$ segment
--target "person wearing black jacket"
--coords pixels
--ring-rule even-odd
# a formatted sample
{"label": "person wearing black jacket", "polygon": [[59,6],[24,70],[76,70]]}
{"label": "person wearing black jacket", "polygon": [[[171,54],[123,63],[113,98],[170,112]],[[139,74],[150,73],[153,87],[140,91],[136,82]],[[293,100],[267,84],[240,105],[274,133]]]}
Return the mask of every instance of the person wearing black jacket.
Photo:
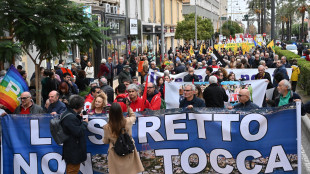
{"label": "person wearing black jacket", "polygon": [[255,80],[262,79],[266,79],[268,80],[268,84],[267,89],[273,88],[273,85],[271,81],[271,77],[269,73],[267,72],[265,72],[265,67],[263,65],[259,65],[258,68],[258,72],[260,72],[255,75]]}
{"label": "person wearing black jacket", "polygon": [[[268,82],[267,89],[269,89],[273,88],[273,85],[271,81],[271,77],[269,73],[267,72],[265,72],[265,67],[263,65],[259,65],[258,67],[258,71],[259,73],[255,75],[255,80],[262,79],[267,79]],[[266,96],[266,95],[264,96],[263,105],[261,106],[266,107],[267,107]]]}
{"label": "person wearing black jacket", "polygon": [[194,82],[192,81],[196,82],[199,82],[199,79],[197,75],[195,74],[194,73],[194,68],[193,67],[189,67],[188,69],[188,73],[185,77],[184,75],[184,82]]}
{"label": "person wearing black jacket", "polygon": [[210,85],[206,88],[205,89],[203,93],[203,97],[205,101],[206,107],[217,107],[224,108],[224,101],[228,102],[228,97],[224,89],[217,84],[218,81],[216,77],[215,76],[211,76],[209,79],[209,81]]}
{"label": "person wearing black jacket", "polygon": [[211,75],[213,71],[213,68],[211,67],[206,67],[206,75],[204,81],[204,82],[208,82]]}
{"label": "person wearing black jacket", "polygon": [[186,84],[183,91],[184,91],[184,99],[180,101],[179,107],[185,109],[193,109],[195,107],[204,107],[205,105],[204,101],[201,99],[195,96],[194,94],[196,90],[196,89],[195,85],[191,84]]}
{"label": "person wearing black jacket", "polygon": [[61,117],[67,116],[61,121],[61,126],[63,127],[64,133],[70,137],[63,143],[63,148],[62,157],[66,163],[66,173],[74,173],[78,174],[80,167],[80,163],[86,161],[87,157],[86,140],[85,136],[85,132],[87,128],[88,122],[88,118],[82,119],[82,116],[80,114],[83,109],[84,105],[84,99],[80,96],[76,95],[72,95],[69,100],[68,109],[63,113]]}

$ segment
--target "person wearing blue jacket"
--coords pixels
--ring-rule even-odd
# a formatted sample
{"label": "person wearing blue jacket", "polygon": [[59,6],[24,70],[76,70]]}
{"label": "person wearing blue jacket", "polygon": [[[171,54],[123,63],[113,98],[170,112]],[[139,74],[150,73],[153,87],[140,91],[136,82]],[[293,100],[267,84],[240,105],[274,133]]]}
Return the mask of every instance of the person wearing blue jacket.
{"label": "person wearing blue jacket", "polygon": [[65,104],[63,102],[59,101],[59,93],[56,91],[54,90],[49,93],[49,98],[50,104],[47,110],[47,113],[49,113],[53,115],[60,114],[62,113],[67,109]]}

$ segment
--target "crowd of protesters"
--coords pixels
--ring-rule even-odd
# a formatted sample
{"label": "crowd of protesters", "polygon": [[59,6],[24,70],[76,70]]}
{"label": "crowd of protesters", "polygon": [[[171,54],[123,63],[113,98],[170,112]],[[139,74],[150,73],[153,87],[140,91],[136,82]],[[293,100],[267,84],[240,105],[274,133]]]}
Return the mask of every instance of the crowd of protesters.
{"label": "crowd of protesters", "polygon": [[[244,52],[240,47],[236,50],[228,50],[224,48],[217,50],[207,45],[201,45],[201,49],[195,48],[191,50],[191,45],[185,45],[176,48],[174,53],[171,47],[169,51],[164,57],[156,57],[151,50],[147,53],[137,55],[133,53],[128,57],[123,56],[114,64],[112,58],[102,59],[97,75],[91,62],[86,55],[82,59],[76,58],[69,68],[64,67],[65,61],[61,60],[57,66],[52,70],[40,68],[41,102],[41,106],[37,105],[35,99],[35,76],[33,75],[28,83],[26,78],[27,74],[23,67],[19,65],[17,69],[29,85],[30,92],[23,92],[20,97],[21,103],[15,110],[14,114],[29,114],[48,113],[54,115],[61,114],[65,112],[75,113],[83,110],[90,115],[95,115],[104,113],[108,113],[111,105],[115,108],[119,108],[123,112],[128,112],[132,115],[131,111],[158,110],[165,108],[165,82],[171,82],[175,80],[170,75],[186,72],[188,73],[184,78],[184,82],[198,82],[199,79],[194,70],[205,69],[206,77],[202,80],[211,84],[202,91],[199,85],[190,84],[186,84],[181,92],[184,97],[179,104],[180,108],[188,109],[192,109],[196,107],[211,107],[224,108],[224,102],[228,102],[228,97],[225,91],[220,84],[224,81],[241,81],[244,79],[236,79],[235,73],[227,73],[227,69],[240,69],[251,68],[258,69],[254,79],[265,79],[268,83],[267,89],[275,88],[272,98],[264,98],[263,106],[270,106],[274,107],[286,105],[301,99],[300,96],[295,92],[300,72],[296,59],[289,63],[285,56],[279,57],[269,48],[259,46],[251,48],[249,52]],[[259,107],[251,102],[249,89],[241,89],[238,95],[239,104],[227,107],[228,109],[257,108]],[[78,98],[75,100],[85,102],[77,108],[70,103],[70,96],[75,96],[86,90],[87,88],[91,89],[84,99]],[[164,72],[163,76],[156,79],[156,83],[147,82],[147,77],[150,70]],[[270,74],[264,70],[268,68],[275,68],[274,73]],[[288,75],[288,68],[292,68],[291,78]],[[0,107],[8,113],[12,113],[1,105]],[[303,109],[309,110],[308,102]],[[118,82],[117,86],[113,87],[114,80]],[[81,123],[83,131],[86,124]],[[2,70],[1,74],[2,76],[6,73]],[[274,76],[273,81],[270,76]],[[103,141],[108,142],[107,138]],[[118,103],[117,107],[114,103]]]}
{"label": "crowd of protesters", "polygon": [[[223,102],[228,101],[227,96],[220,85],[222,81],[236,81],[244,79],[236,79],[234,72],[228,73],[226,69],[238,69],[253,68],[259,70],[254,79],[266,79],[268,83],[267,89],[274,88],[279,88],[278,83],[285,79],[292,82],[285,84],[289,91],[294,92],[289,94],[291,98],[293,95],[298,96],[295,92],[300,70],[295,59],[288,63],[285,56],[280,57],[271,50],[273,49],[262,46],[252,47],[249,52],[244,52],[241,47],[235,50],[222,48],[217,50],[204,44],[200,47],[194,48],[190,45],[185,45],[175,48],[175,52],[170,48],[168,53],[162,58],[156,58],[155,54],[151,50],[147,53],[137,55],[133,53],[128,57],[124,56],[120,57],[115,65],[112,58],[102,59],[97,75],[91,62],[86,55],[82,59],[76,58],[69,68],[64,67],[66,61],[60,60],[58,65],[51,71],[40,67],[41,94],[42,98],[41,102],[41,106],[44,112],[52,114],[60,114],[65,111],[69,101],[69,97],[74,94],[78,94],[90,87],[90,92],[85,97],[84,110],[91,114],[96,114],[105,113],[113,102],[119,102],[125,113],[127,111],[124,102],[127,97],[131,102],[130,106],[135,111],[142,111],[146,109],[155,110],[164,109],[163,105],[165,98],[165,81],[170,82],[175,80],[170,75],[186,72],[189,73],[184,76],[184,82],[198,82],[199,78],[194,72],[198,69],[205,69],[206,77],[202,80],[205,82],[210,82],[210,86],[203,91],[198,85],[190,86],[185,87],[193,91],[194,97],[188,94],[191,92],[185,88],[182,92],[186,100],[188,95],[192,102],[180,101],[180,107],[186,108],[188,103],[196,103],[193,105],[208,107],[224,107]],[[36,103],[35,90],[35,75],[31,75],[30,83],[27,82],[27,73],[20,64],[17,69],[29,85],[30,93],[25,95],[32,95],[29,98],[33,104]],[[163,77],[156,78],[156,83],[149,83],[145,86],[149,70],[164,72]],[[262,106],[275,106],[274,102],[281,94],[276,89],[271,99],[265,98]],[[274,73],[270,74],[264,70],[268,68],[275,68]],[[118,80],[118,86],[113,88],[113,80]],[[291,78],[288,75],[287,68],[292,68]],[[147,90],[145,99],[141,99],[144,91]],[[18,109],[23,108],[23,100]],[[27,113],[33,113],[28,109]],[[203,101],[197,100],[196,96]],[[273,81],[270,76],[274,76]],[[140,75],[140,84],[138,78]]]}

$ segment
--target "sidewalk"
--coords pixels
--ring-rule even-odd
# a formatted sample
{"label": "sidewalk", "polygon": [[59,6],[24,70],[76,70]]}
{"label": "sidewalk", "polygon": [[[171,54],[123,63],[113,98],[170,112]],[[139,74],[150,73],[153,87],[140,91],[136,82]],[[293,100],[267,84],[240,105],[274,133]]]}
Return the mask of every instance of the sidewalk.
{"label": "sidewalk", "polygon": [[[302,130],[306,133],[305,134],[307,137],[309,141],[310,139],[310,114],[306,114],[304,117],[303,115],[301,119],[302,123],[301,122],[302,126]],[[301,89],[297,86],[296,92],[299,94],[302,99],[303,103],[305,103],[310,100],[310,95],[307,95],[306,92]]]}
{"label": "sidewalk", "polygon": [[[305,91],[304,91],[299,87],[297,85],[296,93],[298,93],[302,99],[302,102],[305,103],[310,100],[310,95],[307,95]],[[310,114],[308,114],[308,118],[310,118]]]}

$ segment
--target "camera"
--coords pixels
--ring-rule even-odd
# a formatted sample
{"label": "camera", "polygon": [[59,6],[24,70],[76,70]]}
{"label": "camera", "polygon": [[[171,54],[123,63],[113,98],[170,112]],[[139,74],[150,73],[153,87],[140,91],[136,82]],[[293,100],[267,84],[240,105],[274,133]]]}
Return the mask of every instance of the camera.
{"label": "camera", "polygon": [[125,105],[128,100],[129,104],[131,104],[131,101],[127,98],[121,98],[117,99],[117,102],[123,102]]}
{"label": "camera", "polygon": [[84,119],[88,118],[87,111],[83,110],[85,111],[82,111],[83,119]]}

